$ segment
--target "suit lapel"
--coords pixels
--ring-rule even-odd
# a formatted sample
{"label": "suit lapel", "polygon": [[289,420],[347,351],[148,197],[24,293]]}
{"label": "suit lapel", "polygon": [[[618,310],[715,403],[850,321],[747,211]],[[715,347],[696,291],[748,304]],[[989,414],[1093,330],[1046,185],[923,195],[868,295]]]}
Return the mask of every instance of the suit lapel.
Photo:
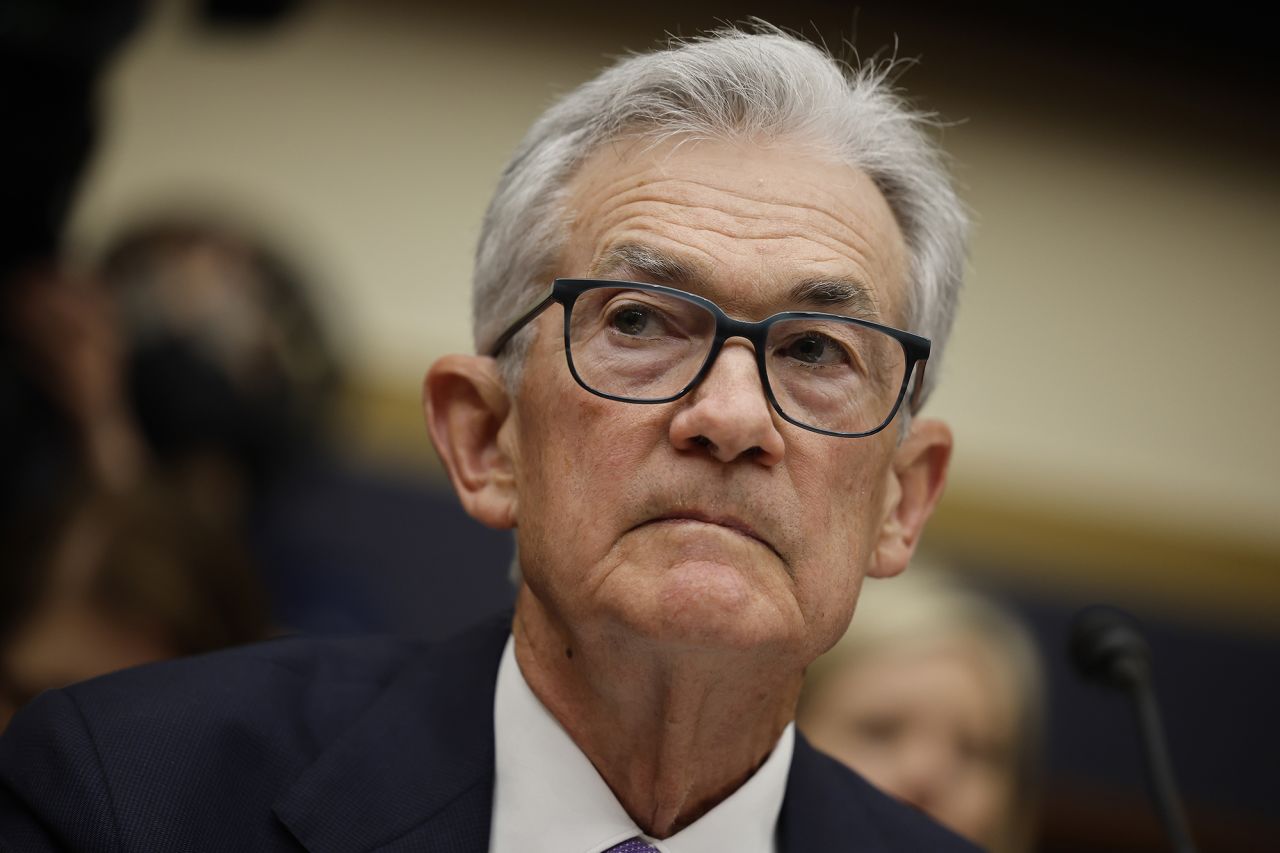
{"label": "suit lapel", "polygon": [[881,833],[867,816],[865,799],[859,799],[860,788],[870,788],[859,778],[857,787],[850,787],[850,772],[814,749],[798,731],[778,831],[781,853],[813,853],[817,851],[857,850],[861,853],[879,853],[888,849]]}
{"label": "suit lapel", "polygon": [[275,814],[310,853],[354,853],[368,851],[431,850],[486,853],[491,813],[494,753],[492,712],[497,668],[510,626],[510,614],[425,653],[406,666],[351,728],[329,746],[274,805]]}

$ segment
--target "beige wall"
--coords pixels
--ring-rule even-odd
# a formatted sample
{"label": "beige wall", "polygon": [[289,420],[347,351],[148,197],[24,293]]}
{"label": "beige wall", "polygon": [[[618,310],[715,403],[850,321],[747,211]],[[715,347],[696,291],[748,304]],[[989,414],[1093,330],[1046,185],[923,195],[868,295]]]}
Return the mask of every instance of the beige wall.
{"label": "beige wall", "polygon": [[[933,412],[951,419],[958,437],[951,499],[997,502],[1224,540],[1272,555],[1280,552],[1280,401],[1275,374],[1279,364],[1280,176],[1272,164],[1174,145],[1162,132],[1121,133],[1077,108],[1027,110],[979,92],[937,92],[933,100],[959,106],[969,120],[944,134],[978,223],[970,283]],[[139,209],[191,198],[249,213],[299,249],[320,278],[322,305],[363,385],[390,400],[391,417],[412,424],[418,380],[433,355],[469,347],[467,285],[476,225],[496,175],[523,130],[550,98],[588,76],[608,53],[646,46],[606,32],[560,36],[552,26],[535,33],[439,17],[425,8],[407,15],[353,2],[318,3],[274,34],[213,36],[183,25],[178,6],[170,6],[120,60],[105,89],[112,122],[73,223],[74,241],[89,252]]]}
{"label": "beige wall", "polygon": [[1181,527],[1280,545],[1280,333],[1280,174],[1266,163],[1245,164],[1169,150],[1159,140],[1107,135],[1107,130],[1021,125],[1014,117],[993,115],[990,122],[975,118],[956,132],[952,149],[965,166],[968,199],[980,216],[970,282],[936,409],[955,421],[961,440],[955,471],[957,483],[1035,497],[1042,495],[1139,520],[1174,520]]}

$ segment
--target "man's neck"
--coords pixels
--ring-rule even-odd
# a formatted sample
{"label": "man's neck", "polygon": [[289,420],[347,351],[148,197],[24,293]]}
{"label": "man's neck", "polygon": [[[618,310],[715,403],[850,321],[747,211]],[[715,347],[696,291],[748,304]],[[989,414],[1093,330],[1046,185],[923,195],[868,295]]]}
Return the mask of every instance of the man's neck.
{"label": "man's neck", "polygon": [[802,677],[800,671],[779,673],[748,653],[683,648],[667,650],[636,637],[575,637],[552,620],[526,586],[520,592],[513,629],[517,662],[529,687],[591,761],[635,823],[652,837],[667,838],[697,819],[742,785],[766,759],[793,715]]}

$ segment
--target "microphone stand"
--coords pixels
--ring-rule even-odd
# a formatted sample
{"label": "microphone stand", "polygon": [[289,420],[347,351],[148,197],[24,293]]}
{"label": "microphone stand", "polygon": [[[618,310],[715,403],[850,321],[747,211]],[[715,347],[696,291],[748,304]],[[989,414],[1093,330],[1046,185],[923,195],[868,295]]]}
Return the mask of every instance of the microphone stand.
{"label": "microphone stand", "polygon": [[1151,679],[1150,649],[1132,617],[1112,608],[1096,606],[1081,610],[1073,619],[1070,644],[1071,656],[1079,673],[1088,681],[1125,692],[1132,701],[1137,721],[1150,791],[1161,821],[1176,853],[1197,853],[1179,800],[1171,760]]}

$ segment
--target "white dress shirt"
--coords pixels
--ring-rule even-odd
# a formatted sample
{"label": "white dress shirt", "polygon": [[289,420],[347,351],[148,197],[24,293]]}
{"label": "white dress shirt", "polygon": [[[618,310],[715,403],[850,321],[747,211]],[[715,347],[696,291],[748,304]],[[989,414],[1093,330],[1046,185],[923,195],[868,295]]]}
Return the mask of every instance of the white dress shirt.
{"label": "white dress shirt", "polygon": [[599,853],[630,838],[640,837],[663,853],[776,853],[775,829],[784,796],[794,745],[794,724],[788,724],[767,760],[741,787],[692,824],[665,840],[655,840],[640,831],[591,763],[529,687],[516,661],[513,640],[509,638],[499,667],[494,708],[496,771],[489,853]]}

